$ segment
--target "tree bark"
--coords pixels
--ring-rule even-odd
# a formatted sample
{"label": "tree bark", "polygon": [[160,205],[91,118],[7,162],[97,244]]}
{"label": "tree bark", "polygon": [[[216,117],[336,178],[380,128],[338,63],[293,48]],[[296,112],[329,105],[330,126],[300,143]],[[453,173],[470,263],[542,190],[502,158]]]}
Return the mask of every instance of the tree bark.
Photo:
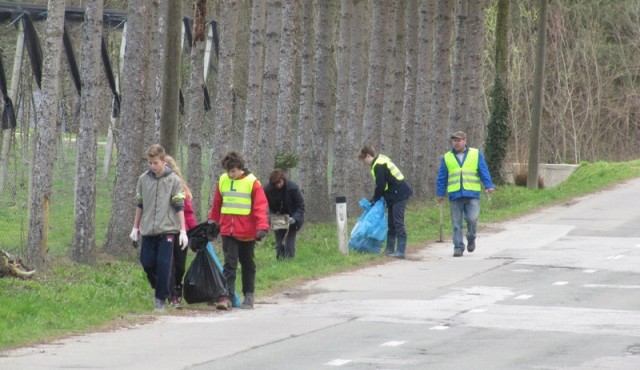
{"label": "tree bark", "polygon": [[436,5],[436,0],[422,0],[420,4],[418,59],[415,106],[415,122],[413,140],[414,140],[413,153],[413,189],[416,197],[426,197],[429,187],[427,176],[428,167],[426,164],[430,158],[428,155],[428,147],[434,143],[430,140],[431,135],[427,136],[430,123],[429,110],[429,103],[432,81],[432,70],[434,55],[433,50],[434,24]]}
{"label": "tree bark", "polygon": [[267,7],[267,23],[265,59],[263,78],[263,95],[258,152],[259,152],[257,174],[258,178],[265,178],[273,168],[275,160],[275,136],[277,116],[278,98],[278,93],[279,85],[278,80],[280,41],[280,35],[282,28],[282,0],[269,0]]}
{"label": "tree bark", "polygon": [[146,93],[148,87],[147,68],[149,63],[148,54],[148,36],[145,32],[148,11],[147,6],[148,2],[143,0],[130,0],[128,10],[126,46],[124,55],[122,83],[122,110],[117,145],[116,177],[114,186],[111,217],[105,240],[105,251],[114,255],[125,255],[133,252],[129,238],[135,208],[134,199],[137,180],[142,172],[142,163],[145,157],[145,148],[139,144],[144,140],[143,126],[145,113]]}
{"label": "tree bark", "polygon": [[348,80],[350,58],[351,26],[351,21],[353,0],[341,0],[339,31],[339,39],[337,61],[336,107],[335,117],[334,140],[334,157],[332,174],[333,178],[331,193],[333,197],[340,196],[347,196],[347,175],[348,171],[346,158],[354,155],[354,151],[350,152],[350,146],[347,137],[347,121],[349,101],[349,78]]}
{"label": "tree bark", "polygon": [[275,142],[276,155],[288,155],[292,154],[291,130],[293,123],[293,115],[295,108],[294,90],[297,55],[297,47],[296,42],[298,30],[297,25],[297,20],[299,16],[298,4],[298,0],[284,0],[281,37],[280,46],[280,59],[278,75],[279,87],[277,110],[276,139]]}
{"label": "tree bark", "polygon": [[466,118],[467,125],[465,131],[470,137],[474,138],[473,143],[479,147],[484,147],[485,137],[485,128],[487,124],[485,97],[483,89],[483,66],[485,39],[485,32],[484,27],[485,19],[484,15],[486,4],[486,0],[468,2],[468,8],[467,47],[465,47],[465,68],[469,77],[468,84],[468,106]]}
{"label": "tree bark", "polygon": [[182,1],[169,1],[166,16],[166,30],[164,40],[164,60],[162,98],[162,107],[160,131],[160,142],[164,147],[167,153],[177,158],[178,142],[178,128],[180,120],[179,105],[179,94],[181,86],[180,78],[181,74],[181,63],[182,17]]}
{"label": "tree bark", "polygon": [[380,152],[389,156],[395,161],[395,155],[393,154],[395,150],[394,139],[397,131],[394,123],[395,93],[394,89],[396,77],[398,44],[396,42],[397,31],[396,26],[398,11],[400,1],[393,0],[388,2],[388,9],[386,33],[386,50],[384,54],[386,68],[384,78],[383,98],[381,116],[381,123]]}
{"label": "tree bark", "polygon": [[250,168],[257,169],[258,159],[258,145],[260,116],[262,103],[262,74],[264,66],[264,38],[266,2],[262,1],[253,1],[252,14],[250,33],[250,42],[247,90],[247,100],[244,129],[243,150],[245,159]]}
{"label": "tree bark", "polygon": [[333,215],[332,204],[329,200],[327,171],[328,167],[328,139],[331,128],[331,82],[336,77],[331,75],[332,67],[332,44],[333,26],[331,10],[334,1],[322,1],[317,4],[317,16],[315,65],[315,77],[313,117],[312,141],[315,157],[312,163],[311,177],[313,181],[308,184],[310,192],[313,196],[307,198],[309,205],[308,213],[310,221],[329,221]]}
{"label": "tree bark", "polygon": [[234,89],[234,70],[236,50],[236,44],[235,42],[238,11],[237,6],[237,0],[229,0],[224,2],[219,24],[220,46],[220,57],[218,61],[217,92],[215,107],[215,129],[213,150],[211,160],[211,189],[210,194],[213,194],[217,184],[220,160],[231,148],[233,113]]}
{"label": "tree bark", "polygon": [[32,162],[29,185],[29,230],[27,241],[28,262],[37,269],[43,269],[46,265],[46,258],[48,247],[49,212],[51,196],[54,159],[56,155],[56,138],[58,130],[60,82],[61,68],[62,42],[65,6],[63,0],[49,0],[48,4],[45,37],[42,82],[42,100],[36,109],[38,117],[37,121],[34,156]]}
{"label": "tree bark", "polygon": [[97,153],[98,104],[100,83],[99,75],[92,70],[101,64],[101,52],[103,5],[103,0],[92,0],[87,2],[85,14],[82,49],[82,72],[81,113],[80,124],[77,142],[78,154],[76,175],[74,225],[74,232],[72,248],[70,254],[72,261],[91,265],[95,263],[96,257],[95,233],[96,203]]}
{"label": "tree bark", "polygon": [[447,123],[449,97],[451,88],[450,54],[452,27],[452,17],[454,6],[454,0],[438,0],[435,22],[435,39],[433,65],[433,78],[431,88],[431,93],[427,153],[427,173],[425,184],[420,195],[426,196],[434,194],[432,184],[435,184],[436,173],[439,165],[439,159],[443,152],[450,147],[450,129]]}
{"label": "tree bark", "polygon": [[386,68],[385,51],[387,28],[387,15],[389,6],[386,2],[380,1],[375,1],[372,5],[372,23],[370,31],[369,61],[368,70],[368,79],[366,95],[366,102],[363,125],[363,142],[372,145],[376,148],[380,148],[382,109],[384,98],[384,85]]}
{"label": "tree bark", "polygon": [[313,106],[313,89],[315,78],[313,68],[313,55],[315,47],[315,39],[314,32],[315,28],[314,15],[314,2],[311,0],[302,0],[302,41],[301,64],[300,104],[298,126],[297,152],[299,157],[299,161],[297,169],[298,176],[297,178],[300,188],[304,190],[310,181],[311,166],[313,159],[313,149],[311,145],[311,139],[309,134],[312,128]]}
{"label": "tree bark", "polygon": [[348,214],[358,214],[361,210],[358,204],[358,200],[367,194],[370,187],[370,173],[363,168],[357,160],[357,151],[363,142],[363,120],[365,101],[365,92],[367,81],[365,72],[362,66],[366,63],[367,57],[365,50],[365,40],[368,28],[366,17],[368,1],[356,0],[353,7],[351,27],[351,36],[349,76],[349,96],[348,119],[347,138],[350,155],[346,156],[347,170],[347,186],[348,190],[347,207]]}
{"label": "tree bark", "polygon": [[404,174],[408,179],[411,184],[415,174],[412,166],[413,158],[414,134],[416,103],[416,80],[418,65],[417,51],[419,47],[418,40],[418,33],[414,30],[419,29],[418,14],[418,0],[408,0],[406,8],[406,36],[404,80],[404,85],[400,140],[401,150],[398,162]]}
{"label": "tree bark", "polygon": [[202,123],[205,117],[204,108],[204,98],[203,89],[205,85],[204,76],[204,50],[206,39],[206,0],[194,0],[194,19],[192,43],[189,59],[190,59],[190,77],[188,91],[188,122],[187,129],[188,149],[187,182],[191,190],[193,211],[196,219],[200,219],[201,211],[201,191],[204,178],[202,171],[202,149],[204,133]]}
{"label": "tree bark", "polygon": [[467,87],[468,81],[468,77],[464,57],[467,45],[466,41],[467,15],[467,1],[463,0],[457,0],[456,11],[454,54],[453,59],[453,67],[451,71],[451,92],[449,101],[448,130],[450,132],[461,130],[467,133],[468,143],[471,145],[478,138],[470,137],[467,124],[464,119],[467,115],[466,112],[468,97],[468,91]]}

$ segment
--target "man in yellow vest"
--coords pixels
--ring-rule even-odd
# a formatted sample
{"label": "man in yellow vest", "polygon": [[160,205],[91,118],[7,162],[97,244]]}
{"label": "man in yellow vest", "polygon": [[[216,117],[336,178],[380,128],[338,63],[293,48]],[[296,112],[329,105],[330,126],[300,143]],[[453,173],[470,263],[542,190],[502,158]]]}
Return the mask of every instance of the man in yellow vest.
{"label": "man in yellow vest", "polygon": [[235,284],[238,261],[242,268],[242,288],[244,295],[242,308],[253,308],[254,300],[256,267],[254,253],[256,239],[260,241],[266,236],[269,228],[266,196],[259,180],[246,169],[244,159],[240,153],[231,151],[222,159],[221,164],[225,172],[220,178],[214,194],[212,207],[207,218],[212,228],[219,230],[219,234],[222,238],[222,247],[224,254],[224,275],[227,282],[229,297],[222,297],[216,304],[217,309],[227,310],[232,307],[230,301],[235,295]]}
{"label": "man in yellow vest", "polygon": [[[376,155],[374,147],[370,145],[365,145],[359,151],[358,158],[366,164],[371,166],[371,174],[375,183],[374,196],[369,200],[373,203],[377,202],[380,198],[384,197],[387,205],[388,212],[388,225],[387,242],[385,251],[385,255],[396,258],[405,259],[405,250],[407,242],[407,235],[404,223],[404,215],[408,199],[412,196],[413,192],[403,175],[393,162],[387,156],[380,154]],[[397,239],[397,250],[395,249],[396,244]]]}
{"label": "man in yellow vest", "polygon": [[448,192],[453,229],[454,257],[462,257],[465,247],[462,231],[463,227],[463,217],[467,224],[467,252],[474,252],[476,245],[476,235],[477,221],[480,210],[480,197],[483,184],[487,193],[492,193],[494,188],[488,168],[483,155],[478,149],[468,147],[466,141],[466,133],[457,130],[451,137],[453,148],[442,156],[436,182],[436,193],[439,202],[444,201],[445,194]]}

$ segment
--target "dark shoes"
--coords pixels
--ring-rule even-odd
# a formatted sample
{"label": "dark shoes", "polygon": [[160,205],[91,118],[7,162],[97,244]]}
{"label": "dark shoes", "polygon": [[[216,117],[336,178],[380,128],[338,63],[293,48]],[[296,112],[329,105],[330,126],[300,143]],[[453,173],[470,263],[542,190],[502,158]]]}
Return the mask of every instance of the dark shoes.
{"label": "dark shoes", "polygon": [[405,257],[404,253],[401,253],[396,251],[396,252],[387,255],[390,257],[401,259],[405,259]]}
{"label": "dark shoes", "polygon": [[245,309],[253,309],[254,303],[254,293],[245,293],[244,297],[244,301],[242,303],[242,308]]}
{"label": "dark shoes", "polygon": [[454,252],[453,257],[459,257],[463,256],[464,250],[462,249],[454,249]]}
{"label": "dark shoes", "polygon": [[476,247],[475,240],[471,240],[473,241],[468,241],[467,250],[470,253],[474,251]]}

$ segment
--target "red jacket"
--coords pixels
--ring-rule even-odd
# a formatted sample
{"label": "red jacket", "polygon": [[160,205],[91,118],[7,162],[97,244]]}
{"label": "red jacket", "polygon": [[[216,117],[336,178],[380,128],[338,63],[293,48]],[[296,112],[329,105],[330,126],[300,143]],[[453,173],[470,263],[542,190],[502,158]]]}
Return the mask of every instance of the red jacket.
{"label": "red jacket", "polygon": [[185,197],[184,204],[184,214],[186,230],[190,230],[196,227],[197,226],[197,222],[194,215],[192,204],[192,199],[189,197]]}
{"label": "red jacket", "polygon": [[256,180],[253,185],[252,192],[252,209],[250,215],[241,215],[221,214],[222,197],[220,193],[219,186],[215,188],[213,203],[207,219],[212,220],[220,225],[220,236],[230,236],[242,241],[255,240],[258,230],[269,230],[268,213],[268,203],[264,191],[260,182]]}

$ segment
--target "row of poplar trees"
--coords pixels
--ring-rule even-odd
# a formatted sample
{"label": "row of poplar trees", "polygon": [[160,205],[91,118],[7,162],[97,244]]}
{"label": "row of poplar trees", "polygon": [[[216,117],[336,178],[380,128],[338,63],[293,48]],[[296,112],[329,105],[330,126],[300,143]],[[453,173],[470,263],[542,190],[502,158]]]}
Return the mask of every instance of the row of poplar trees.
{"label": "row of poplar trees", "polygon": [[[357,148],[366,142],[394,159],[411,184],[418,200],[432,196],[439,157],[448,148],[451,131],[466,130],[471,145],[483,146],[488,118],[482,83],[485,24],[484,16],[489,0],[404,0],[376,1],[354,0],[253,0],[248,50],[237,50],[238,8],[243,3],[237,0],[211,1],[195,0],[189,10],[186,2],[161,0],[129,0],[121,84],[122,112],[115,131],[117,156],[111,219],[105,237],[104,251],[118,256],[131,253],[129,234],[134,207],[133,200],[137,178],[145,169],[145,146],[156,137],[174,157],[180,145],[187,148],[186,177],[194,195],[196,215],[203,214],[201,194],[206,175],[214,187],[220,173],[219,160],[229,149],[243,152],[252,171],[265,182],[278,157],[295,156],[298,164],[292,173],[304,191],[309,221],[329,221],[334,215],[334,196],[347,196],[352,217],[359,213],[354,206],[360,197],[369,195],[373,186],[366,167],[356,161]],[[92,264],[96,260],[95,214],[96,210],[97,126],[106,113],[97,111],[101,74],[100,46],[104,0],[87,0],[82,42],[82,91],[75,193],[74,234],[70,256],[77,262]],[[37,125],[37,145],[33,160],[28,241],[28,261],[39,268],[46,264],[47,222],[57,125]],[[58,122],[64,0],[49,0],[45,35],[41,122]],[[205,81],[204,53],[208,7],[215,10],[220,49],[214,68],[212,112],[205,114],[203,88]],[[178,14],[189,14],[193,19],[193,36],[188,58],[189,72],[183,127],[178,129],[179,78],[182,66],[175,54],[181,39]],[[236,57],[238,52],[249,54],[246,76],[238,82]],[[237,107],[237,83],[246,84],[246,107],[239,115]],[[508,0],[499,0],[500,6],[508,6]],[[154,103],[162,95],[160,106]]]}

